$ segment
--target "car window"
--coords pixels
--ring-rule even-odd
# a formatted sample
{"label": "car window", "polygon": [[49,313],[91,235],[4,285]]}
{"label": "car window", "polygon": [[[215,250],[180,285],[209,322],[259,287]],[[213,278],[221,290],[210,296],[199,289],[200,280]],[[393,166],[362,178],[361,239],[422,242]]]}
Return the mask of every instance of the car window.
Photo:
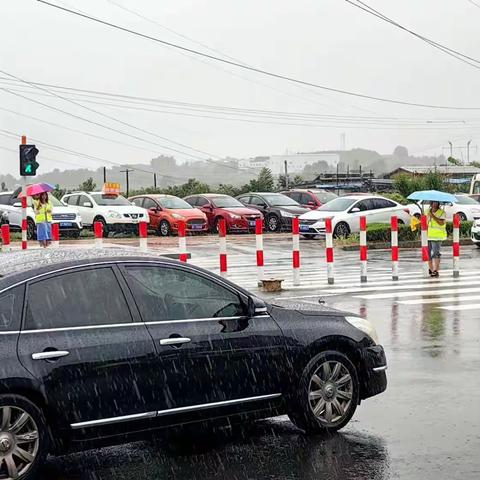
{"label": "car window", "polygon": [[457,201],[456,202],[457,204],[472,205],[478,205],[479,202],[473,198],[470,197],[465,195],[457,195],[456,197]]}
{"label": "car window", "polygon": [[194,196],[194,197],[185,198],[184,200],[192,206],[195,207],[197,205],[197,201],[198,197]]}
{"label": "car window", "polygon": [[138,207],[142,207],[144,203],[144,198],[142,197],[138,197],[140,198],[135,198],[130,200],[132,204]]}
{"label": "car window", "polygon": [[91,195],[94,201],[100,206],[130,206],[131,204],[126,198],[121,195],[106,194],[100,193],[92,193]]}
{"label": "car window", "polygon": [[246,195],[248,196],[243,196],[238,198],[239,201],[246,204],[250,204],[250,196]]}
{"label": "car window", "polygon": [[84,203],[89,202],[91,204],[92,204],[91,200],[85,195],[81,195],[79,196],[78,205],[80,206],[84,206]]}
{"label": "car window", "polygon": [[302,194],[298,192],[289,192],[289,194],[287,196],[292,199],[299,203],[301,203],[302,197],[303,199],[303,194]]}
{"label": "car window", "polygon": [[78,205],[78,200],[80,196],[78,195],[73,195],[67,198],[67,203],[70,205],[74,205],[74,206]]}
{"label": "car window", "polygon": [[207,205],[209,203],[207,199],[203,197],[197,197],[197,200],[196,205],[201,207]]}
{"label": "car window", "polygon": [[29,330],[53,328],[67,328],[72,327],[130,323],[132,320],[126,300],[112,268],[104,267],[68,273],[39,281],[28,286],[25,328]]}
{"label": "car window", "polygon": [[374,209],[391,208],[396,206],[397,205],[393,202],[389,200],[380,198],[375,198],[370,200],[373,204],[374,205]]}
{"label": "car window", "polygon": [[327,211],[338,212],[347,210],[355,204],[356,200],[357,199],[344,197],[340,197],[332,200],[321,206],[317,211]]}
{"label": "car window", "polygon": [[174,268],[150,266],[130,266],[125,268],[127,281],[131,288],[142,317],[144,321],[176,320],[244,316],[244,307],[239,296],[235,293],[208,279],[194,273]]}
{"label": "car window", "polygon": [[3,205],[9,205],[9,201],[11,196],[10,194],[0,194],[0,204]]}
{"label": "car window", "polygon": [[358,208],[361,212],[369,210],[372,210],[374,207],[373,203],[368,199],[369,200],[365,199],[367,200],[362,200],[358,202],[354,205],[354,208]]}
{"label": "car window", "polygon": [[[148,198],[144,198],[143,207],[143,208],[147,209],[158,208],[158,206],[155,201],[150,198],[146,197]],[[138,206],[140,206],[139,204]]]}
{"label": "car window", "polygon": [[23,305],[23,299],[24,287],[20,286],[9,290],[6,292],[0,295],[0,331],[5,330],[18,330],[21,316],[21,312]]}
{"label": "car window", "polygon": [[252,196],[250,199],[249,204],[259,206],[264,206],[266,202],[265,201],[265,200],[260,197],[256,196]]}
{"label": "car window", "polygon": [[300,193],[298,200],[297,198],[293,198],[301,204],[304,205],[308,205],[310,201],[311,202],[314,202],[314,200],[310,194],[306,193]]}
{"label": "car window", "polygon": [[184,200],[180,198],[173,196],[168,196],[166,197],[162,197],[159,199],[157,199],[158,203],[164,208],[169,209],[191,209],[192,207],[191,205]]}

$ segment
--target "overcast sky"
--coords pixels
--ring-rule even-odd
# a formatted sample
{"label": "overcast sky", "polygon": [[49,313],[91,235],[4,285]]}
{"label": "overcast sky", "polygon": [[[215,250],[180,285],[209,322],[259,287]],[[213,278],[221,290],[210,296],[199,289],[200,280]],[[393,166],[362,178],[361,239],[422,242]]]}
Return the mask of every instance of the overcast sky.
{"label": "overcast sky", "polygon": [[[41,171],[78,166],[99,167],[106,165],[102,158],[115,162],[149,162],[153,156],[170,152],[165,146],[183,151],[176,156],[181,160],[204,157],[206,151],[214,158],[226,156],[240,157],[340,148],[340,135],[345,132],[346,148],[361,147],[389,153],[400,143],[416,154],[440,153],[451,139],[458,148],[472,138],[472,145],[480,144],[480,72],[341,0],[111,0],[51,1],[162,39],[219,56],[230,57],[250,65],[322,85],[382,97],[422,103],[471,107],[479,107],[479,111],[439,110],[387,104],[299,86],[185,54],[153,42],[94,23],[31,0],[0,0],[0,69],[28,81],[169,101],[250,109],[327,115],[402,118],[403,125],[377,118],[367,126],[355,117],[347,126],[344,119],[326,120],[281,119],[278,115],[241,117],[249,121],[236,121],[230,113],[211,112],[199,107],[167,108],[165,103],[142,105],[105,98],[74,97],[81,104],[139,128],[141,132],[25,85],[0,81],[0,173],[18,174],[18,138],[4,136],[5,131],[26,135],[40,146]],[[480,59],[480,8],[465,0],[366,0],[370,5],[412,29],[465,54]],[[114,131],[66,115],[7,92],[3,88],[124,133]],[[74,156],[46,147],[45,143],[73,150],[99,159]],[[112,3],[127,7],[148,19],[127,12]],[[62,126],[105,138],[97,138],[62,128]],[[39,119],[21,117],[4,109]],[[480,159],[474,148],[470,158]]]}

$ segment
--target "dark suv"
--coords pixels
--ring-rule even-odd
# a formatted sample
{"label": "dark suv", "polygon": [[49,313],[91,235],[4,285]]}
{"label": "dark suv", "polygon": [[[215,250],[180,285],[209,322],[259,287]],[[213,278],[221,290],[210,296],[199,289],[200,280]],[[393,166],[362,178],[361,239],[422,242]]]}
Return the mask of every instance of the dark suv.
{"label": "dark suv", "polygon": [[347,424],[361,400],[382,392],[386,387],[386,360],[372,324],[363,319],[330,309],[311,311],[290,310],[268,304],[226,280],[199,268],[149,253],[139,256],[121,248],[76,250],[67,248],[50,251],[47,257],[43,251],[15,252],[3,255],[0,271],[0,477],[34,480],[47,453],[57,454],[92,446],[92,440],[111,443],[122,442],[131,434],[182,424],[212,420],[223,423],[288,413],[295,424],[308,432],[335,431]]}
{"label": "dark suv", "polygon": [[309,209],[303,207],[296,201],[280,193],[270,193],[250,192],[238,196],[237,199],[245,205],[251,207],[258,209],[265,216],[265,229],[272,232],[283,230],[290,230],[292,226],[292,219],[301,215],[309,211]]}

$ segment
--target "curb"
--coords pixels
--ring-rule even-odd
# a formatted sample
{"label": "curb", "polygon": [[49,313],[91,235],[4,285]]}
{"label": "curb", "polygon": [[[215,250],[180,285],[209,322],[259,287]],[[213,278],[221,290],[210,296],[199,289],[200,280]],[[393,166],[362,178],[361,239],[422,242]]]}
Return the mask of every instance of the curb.
{"label": "curb", "polygon": [[[399,243],[399,248],[404,249],[412,249],[421,247],[421,241],[407,241]],[[381,242],[377,243],[370,243],[368,246],[369,249],[376,250],[390,250],[391,246],[390,243]],[[350,245],[344,246],[337,247],[344,251],[359,251],[360,247],[359,245]],[[460,245],[467,246],[474,245],[470,238],[465,238],[460,240]],[[442,246],[452,246],[453,242],[449,239],[442,242]]]}

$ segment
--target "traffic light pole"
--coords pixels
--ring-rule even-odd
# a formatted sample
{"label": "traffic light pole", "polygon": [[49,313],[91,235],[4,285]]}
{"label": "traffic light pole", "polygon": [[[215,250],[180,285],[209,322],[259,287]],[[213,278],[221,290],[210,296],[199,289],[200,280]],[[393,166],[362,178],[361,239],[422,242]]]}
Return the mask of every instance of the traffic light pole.
{"label": "traffic light pole", "polygon": [[[23,182],[22,187],[22,196],[21,200],[22,208],[22,250],[27,250],[27,231],[28,227],[27,218],[27,176],[22,177]],[[23,145],[27,145],[27,139],[25,135],[23,135],[21,140]]]}

